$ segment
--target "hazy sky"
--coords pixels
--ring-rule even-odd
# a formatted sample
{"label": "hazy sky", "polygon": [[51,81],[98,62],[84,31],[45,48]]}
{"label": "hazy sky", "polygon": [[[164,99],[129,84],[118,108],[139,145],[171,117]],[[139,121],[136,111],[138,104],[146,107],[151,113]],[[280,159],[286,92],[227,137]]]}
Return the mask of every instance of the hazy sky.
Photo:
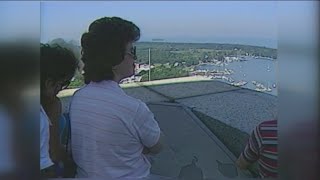
{"label": "hazy sky", "polygon": [[58,37],[79,40],[82,33],[86,31],[90,23],[96,19],[105,16],[118,16],[132,21],[139,26],[142,32],[141,41],[147,41],[156,38],[162,38],[167,41],[196,42],[219,42],[238,43],[253,44],[269,46],[276,46],[277,40],[276,2],[268,1],[262,2],[246,1],[230,1],[226,2],[208,1],[199,2],[181,1],[157,1],[151,2],[144,1],[96,2],[71,2],[41,2],[41,39],[43,43]]}
{"label": "hazy sky", "polygon": [[[118,16],[132,21],[140,27],[142,35],[140,41],[149,41],[155,38],[161,38],[167,41],[190,42],[220,42],[249,44],[273,47],[277,46],[277,2],[267,1],[260,2],[256,1],[229,1],[225,2],[213,1],[205,1],[201,2],[195,1],[121,1],[105,2],[101,1],[91,2],[79,1],[77,2],[55,1],[40,2],[33,2],[25,3],[21,1],[6,3],[12,11],[0,7],[1,13],[0,20],[16,19],[13,21],[6,21],[7,28],[0,30],[4,32],[12,33],[13,31],[22,32],[30,31],[39,32],[39,19],[41,19],[41,42],[46,42],[55,38],[73,39],[79,41],[82,33],[86,31],[90,23],[98,18],[106,16]],[[29,25],[29,29],[23,28],[23,24]],[[40,12],[41,16],[36,17]]]}
{"label": "hazy sky", "polygon": [[0,22],[1,26],[0,31],[0,40],[5,39],[17,38],[17,36],[25,38],[39,38],[40,28],[40,3],[35,1],[28,2],[22,1],[0,1]]}

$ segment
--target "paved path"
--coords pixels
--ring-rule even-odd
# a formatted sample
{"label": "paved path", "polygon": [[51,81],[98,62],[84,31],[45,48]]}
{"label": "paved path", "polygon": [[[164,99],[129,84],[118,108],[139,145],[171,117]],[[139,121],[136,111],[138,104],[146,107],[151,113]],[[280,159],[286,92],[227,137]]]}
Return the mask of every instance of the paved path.
{"label": "paved path", "polygon": [[[172,177],[185,176],[194,177],[190,179],[220,179],[227,177],[247,177],[243,174],[238,172],[234,165],[235,158],[231,152],[204,126],[200,120],[195,117],[191,111],[181,105],[166,103],[152,103],[148,105],[154,114],[164,135],[165,141],[165,147],[163,152],[153,158],[152,168],[152,172],[163,176]],[[201,171],[203,177],[201,178]]]}

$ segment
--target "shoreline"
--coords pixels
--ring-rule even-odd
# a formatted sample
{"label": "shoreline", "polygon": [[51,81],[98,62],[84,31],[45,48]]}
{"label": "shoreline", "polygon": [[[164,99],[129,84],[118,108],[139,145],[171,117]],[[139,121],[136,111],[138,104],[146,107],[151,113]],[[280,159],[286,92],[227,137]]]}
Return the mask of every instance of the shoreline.
{"label": "shoreline", "polygon": [[[165,85],[183,83],[193,82],[212,81],[218,81],[226,84],[231,86],[233,86],[225,82],[217,80],[218,79],[213,79],[203,76],[187,76],[189,77],[185,77],[166,79],[152,81],[142,82],[136,82],[125,84],[120,84],[120,87],[124,89],[130,88],[134,88],[146,86]],[[58,97],[63,97],[72,96],[73,93],[81,87],[77,87],[79,88],[67,89],[59,92]],[[260,92],[253,89],[248,88],[239,86],[238,88],[247,89],[253,92],[258,93],[262,93],[268,95],[275,96],[273,97],[278,97],[277,95],[269,94],[271,93]]]}

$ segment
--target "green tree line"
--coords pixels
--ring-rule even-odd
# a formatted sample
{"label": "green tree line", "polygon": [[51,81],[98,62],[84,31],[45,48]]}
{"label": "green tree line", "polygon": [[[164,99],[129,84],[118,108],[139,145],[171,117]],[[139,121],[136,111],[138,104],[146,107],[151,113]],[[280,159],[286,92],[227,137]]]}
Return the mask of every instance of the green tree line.
{"label": "green tree line", "polygon": [[[161,66],[156,66],[156,67],[151,69],[150,74],[150,80],[154,80],[167,79],[172,78],[185,77],[189,75],[188,73],[190,73],[183,67],[178,67],[159,65]],[[149,80],[149,71],[142,71],[138,74],[141,76],[142,76],[141,82],[144,82]]]}
{"label": "green tree line", "polygon": [[[264,47],[234,44],[201,43],[179,43],[157,42],[138,42],[134,45],[137,47],[137,54],[138,58],[137,63],[147,63],[149,58],[149,47],[151,50],[151,64],[162,64],[151,69],[151,80],[155,80],[188,76],[188,70],[184,67],[197,65],[201,61],[205,62],[214,59],[223,60],[225,56],[237,56],[244,55],[269,57],[275,59],[277,58],[277,50],[275,49]],[[75,55],[80,61],[81,57],[81,47],[74,41],[68,41],[68,42],[61,38],[58,38],[47,43],[51,44],[56,44],[69,49],[74,52]],[[74,88],[84,85],[84,79],[80,72],[78,71],[75,76],[74,81],[72,81],[69,87]],[[146,81],[149,79],[147,71],[143,71],[139,74],[142,75],[142,81]],[[184,66],[173,67],[172,64],[177,62],[181,63],[184,62]],[[167,63],[171,64],[171,66],[163,66]]]}

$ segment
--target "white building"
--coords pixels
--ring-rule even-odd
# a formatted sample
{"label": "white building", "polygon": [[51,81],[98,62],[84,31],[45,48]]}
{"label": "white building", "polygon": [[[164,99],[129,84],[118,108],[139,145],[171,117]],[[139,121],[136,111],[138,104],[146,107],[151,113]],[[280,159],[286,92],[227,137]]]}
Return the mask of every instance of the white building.
{"label": "white building", "polygon": [[120,83],[120,84],[124,84],[136,82],[140,82],[142,77],[143,76],[137,76],[133,75],[133,76],[123,79]]}

